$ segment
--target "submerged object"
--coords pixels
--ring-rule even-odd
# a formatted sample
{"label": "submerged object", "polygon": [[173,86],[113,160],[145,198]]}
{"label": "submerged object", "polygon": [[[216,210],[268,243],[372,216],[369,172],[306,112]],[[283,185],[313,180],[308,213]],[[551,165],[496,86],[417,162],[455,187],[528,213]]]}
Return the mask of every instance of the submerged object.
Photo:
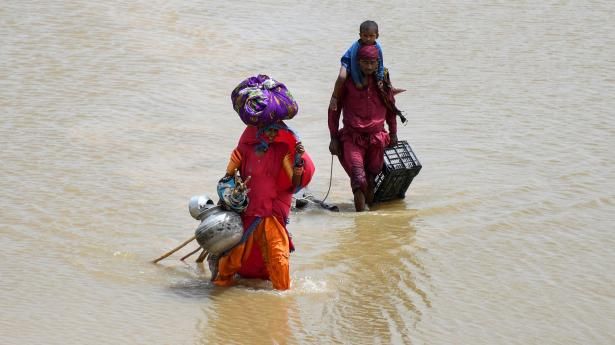
{"label": "submerged object", "polygon": [[265,126],[275,123],[279,121],[292,119],[298,113],[298,106],[292,95],[288,90],[284,84],[273,79],[266,75],[259,75],[250,77],[242,81],[231,93],[231,98],[234,109],[246,125]]}
{"label": "submerged object", "polygon": [[384,154],[384,162],[382,172],[375,178],[375,185],[374,202],[386,201],[405,197],[406,192],[414,178],[420,171],[422,166],[407,141],[400,140],[396,145],[385,149]]}
{"label": "submerged object", "polygon": [[293,194],[293,201],[291,205],[291,210],[296,210],[303,209],[307,207],[311,204],[315,204],[327,210],[334,212],[339,212],[338,206],[327,203],[323,200],[316,199],[307,189],[303,189]]}

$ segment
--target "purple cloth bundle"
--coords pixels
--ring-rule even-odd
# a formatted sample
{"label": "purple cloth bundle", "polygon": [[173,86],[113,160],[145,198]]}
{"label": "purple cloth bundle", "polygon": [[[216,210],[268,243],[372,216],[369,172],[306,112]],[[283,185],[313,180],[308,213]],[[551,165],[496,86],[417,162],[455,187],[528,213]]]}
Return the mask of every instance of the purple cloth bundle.
{"label": "purple cloth bundle", "polygon": [[287,89],[285,85],[265,75],[259,75],[250,77],[241,82],[232,92],[231,97],[234,109],[239,115],[242,121],[247,125],[266,126],[279,121],[291,119],[298,113],[298,106],[292,95]]}

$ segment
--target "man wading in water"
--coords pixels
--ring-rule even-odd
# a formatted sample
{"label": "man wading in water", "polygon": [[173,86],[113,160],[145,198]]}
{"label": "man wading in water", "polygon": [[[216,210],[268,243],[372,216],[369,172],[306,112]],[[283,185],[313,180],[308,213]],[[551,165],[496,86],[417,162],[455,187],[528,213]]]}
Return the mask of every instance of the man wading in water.
{"label": "man wading in water", "polygon": [[[329,107],[328,124],[331,138],[329,149],[332,155],[336,155],[350,178],[356,212],[364,211],[366,204],[370,205],[373,201],[375,178],[381,170],[384,162],[384,147],[397,144],[397,127],[396,116],[399,112],[394,105],[393,95],[395,91],[389,90],[387,95],[379,86],[375,76],[379,63],[379,55],[378,48],[374,45],[364,45],[358,50],[359,66],[365,81],[364,85],[357,86],[350,78],[346,79],[337,98],[337,107]],[[339,129],[339,121],[343,110],[343,128]],[[389,134],[385,129],[384,122],[388,124]]]}

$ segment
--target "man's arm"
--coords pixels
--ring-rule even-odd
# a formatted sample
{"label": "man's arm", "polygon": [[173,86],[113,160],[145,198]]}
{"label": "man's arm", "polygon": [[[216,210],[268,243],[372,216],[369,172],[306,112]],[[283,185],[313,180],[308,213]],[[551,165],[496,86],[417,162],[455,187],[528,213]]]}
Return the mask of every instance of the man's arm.
{"label": "man's arm", "polygon": [[328,123],[330,135],[330,141],[329,150],[332,155],[340,155],[340,145],[338,137],[339,131],[339,121],[340,117],[341,109],[333,110],[329,109],[328,114]]}
{"label": "man's arm", "polygon": [[398,140],[397,135],[397,123],[396,119],[397,117],[395,113],[390,110],[387,109],[386,120],[388,126],[390,139],[390,143],[389,146],[393,146],[396,145]]}
{"label": "man's arm", "polygon": [[329,108],[328,113],[328,125],[331,139],[329,147],[330,153],[333,155],[339,155],[340,151],[340,146],[338,137],[339,131],[339,120],[340,120],[343,102],[345,97],[345,86],[346,82],[343,82],[338,91],[337,106],[335,110]]}
{"label": "man's arm", "polygon": [[340,69],[338,76],[335,83],[333,92],[330,100],[329,109],[334,111],[337,110],[340,91],[347,77],[347,70],[345,66],[341,66]]}

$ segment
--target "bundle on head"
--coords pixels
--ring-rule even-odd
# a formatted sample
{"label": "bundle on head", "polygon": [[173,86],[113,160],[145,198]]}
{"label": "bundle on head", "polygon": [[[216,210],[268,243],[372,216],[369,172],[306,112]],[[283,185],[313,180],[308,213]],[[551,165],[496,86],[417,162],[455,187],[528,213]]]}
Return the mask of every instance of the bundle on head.
{"label": "bundle on head", "polygon": [[285,85],[265,75],[256,75],[248,78],[241,82],[232,92],[231,97],[234,109],[239,115],[241,119],[246,125],[265,126],[284,120],[292,119],[298,113],[298,106],[292,95],[288,90]]}

